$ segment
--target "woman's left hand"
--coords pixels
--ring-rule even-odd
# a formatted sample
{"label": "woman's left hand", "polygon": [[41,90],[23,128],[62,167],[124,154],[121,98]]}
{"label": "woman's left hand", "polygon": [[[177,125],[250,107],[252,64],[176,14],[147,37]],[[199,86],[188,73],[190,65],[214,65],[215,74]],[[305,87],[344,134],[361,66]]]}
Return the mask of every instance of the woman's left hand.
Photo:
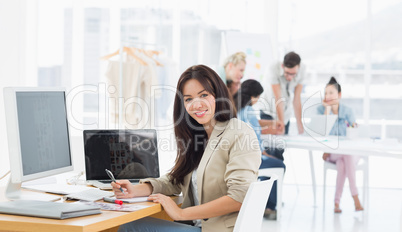
{"label": "woman's left hand", "polygon": [[165,195],[161,194],[153,194],[148,197],[148,200],[150,200],[156,203],[160,203],[163,207],[167,214],[174,220],[185,220],[183,217],[183,209],[182,209],[169,197]]}

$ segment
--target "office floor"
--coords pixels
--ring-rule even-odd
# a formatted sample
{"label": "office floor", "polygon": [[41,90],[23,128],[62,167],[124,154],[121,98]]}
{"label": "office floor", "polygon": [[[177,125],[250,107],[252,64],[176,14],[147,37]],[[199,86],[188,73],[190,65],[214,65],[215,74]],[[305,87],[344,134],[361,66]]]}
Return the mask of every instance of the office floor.
{"label": "office floor", "polygon": [[323,202],[323,188],[317,185],[317,206],[313,207],[313,199],[311,185],[283,185],[283,212],[282,217],[279,221],[275,221],[264,219],[261,231],[278,232],[344,232],[375,232],[379,231],[398,232],[402,232],[402,189],[389,189],[371,188],[369,191],[369,203],[364,205],[366,211],[362,212],[355,212],[352,198],[349,193],[349,189],[346,187],[341,200],[341,209],[344,211],[340,214],[333,214],[333,198],[335,187],[327,187],[327,196],[325,202],[325,209]]}

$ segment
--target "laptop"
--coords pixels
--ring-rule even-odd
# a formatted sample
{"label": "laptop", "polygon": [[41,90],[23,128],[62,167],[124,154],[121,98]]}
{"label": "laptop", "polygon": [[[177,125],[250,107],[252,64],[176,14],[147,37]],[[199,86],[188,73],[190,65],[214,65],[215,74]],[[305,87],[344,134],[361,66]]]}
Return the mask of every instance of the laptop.
{"label": "laptop", "polygon": [[306,133],[312,136],[328,136],[330,133],[334,125],[338,118],[338,115],[313,115],[312,117],[311,115],[311,120],[308,124],[304,124],[304,128]]}
{"label": "laptop", "polygon": [[160,176],[159,169],[157,137],[157,132],[153,129],[141,129],[137,130],[83,130],[86,177],[87,183],[101,189],[112,189],[111,185],[111,181],[104,169],[110,170],[116,179],[128,179],[134,184],[138,184],[140,179],[147,178],[156,178]]}

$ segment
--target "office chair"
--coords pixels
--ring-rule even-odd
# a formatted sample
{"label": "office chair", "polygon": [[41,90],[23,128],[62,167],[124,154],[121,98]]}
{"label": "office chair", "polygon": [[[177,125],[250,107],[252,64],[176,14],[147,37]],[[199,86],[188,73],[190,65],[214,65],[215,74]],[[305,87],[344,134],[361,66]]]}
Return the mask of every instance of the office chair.
{"label": "office chair", "polygon": [[270,179],[263,181],[259,181],[251,183],[241,207],[239,214],[234,227],[234,232],[255,231],[261,231],[263,216],[266,204],[267,201],[272,188],[273,182],[277,179],[277,175],[272,175]]}
{"label": "office chair", "polygon": [[277,177],[277,202],[276,207],[277,215],[276,220],[280,220],[279,219],[281,215],[282,207],[282,190],[284,174],[284,168],[266,168],[264,169],[259,169],[258,176],[261,177],[271,177],[274,175],[278,176]]}
{"label": "office chair", "polygon": [[[360,171],[359,170],[363,171],[363,198],[362,203],[366,205],[368,198],[368,178],[368,173],[369,161],[368,156],[362,156],[361,159],[363,162],[362,164],[360,160],[356,168],[356,171]],[[330,163],[332,162],[325,161],[324,164],[324,175],[323,194],[323,202],[325,207],[326,187],[326,178],[327,170],[333,170],[337,171],[337,168],[335,163]]]}

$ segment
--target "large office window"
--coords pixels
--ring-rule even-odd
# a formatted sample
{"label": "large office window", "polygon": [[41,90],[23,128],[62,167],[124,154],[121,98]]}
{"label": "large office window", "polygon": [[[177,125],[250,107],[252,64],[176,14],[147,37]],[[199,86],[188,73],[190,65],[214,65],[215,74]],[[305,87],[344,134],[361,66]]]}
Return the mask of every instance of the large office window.
{"label": "large office window", "polygon": [[361,123],[369,122],[371,126],[371,136],[379,136],[385,119],[387,137],[402,137],[400,133],[402,122],[402,112],[397,106],[402,104],[400,90],[402,86],[402,74],[401,70],[402,56],[399,42],[402,34],[396,29],[402,25],[398,18],[402,9],[402,2],[393,0],[383,1],[375,0],[343,1],[321,1],[317,0],[295,1],[279,1],[278,34],[281,56],[288,51],[293,50],[299,53],[308,70],[308,76],[303,93],[304,102],[318,92],[322,92],[330,77],[334,76],[342,86],[342,96],[344,103],[354,108],[356,116]]}
{"label": "large office window", "polygon": [[[105,83],[105,73],[108,62],[100,61],[100,57],[115,51],[121,46],[148,46],[147,48],[159,49],[167,56],[176,61],[178,74],[191,65],[201,63],[217,68],[221,61],[221,31],[232,30],[249,33],[270,33],[275,52],[272,57],[281,59],[286,52],[293,50],[299,53],[307,66],[308,76],[303,93],[304,101],[322,90],[331,76],[336,77],[343,87],[343,98],[346,103],[354,108],[358,120],[362,123],[369,122],[372,126],[372,136],[377,135],[386,121],[388,136],[398,136],[402,124],[400,120],[402,112],[396,106],[401,104],[401,96],[398,90],[402,86],[401,53],[398,44],[401,38],[399,31],[394,28],[400,28],[399,12],[402,4],[400,0],[360,0],[351,2],[346,0],[327,2],[316,0],[296,1],[292,0],[276,1],[251,1],[241,0],[233,2],[228,0],[208,1],[182,1],[178,0],[164,1],[160,0],[140,2],[136,1],[120,1],[113,3],[107,1],[87,2],[67,0],[56,3],[48,0],[38,0],[37,43],[38,69],[37,84],[41,86],[61,85],[80,93],[74,100],[77,121],[82,122],[84,128],[102,127],[99,121],[99,109],[104,109],[99,98],[100,83]],[[267,13],[275,15],[267,22]]]}
{"label": "large office window", "polygon": [[[399,44],[402,40],[400,15],[402,0],[359,0],[355,1],[283,0],[217,0],[213,1],[195,0],[153,0],[143,1],[123,0],[113,1],[105,0],[91,1],[69,0],[58,1],[46,0],[29,1],[24,4],[21,11],[14,12],[26,14],[22,21],[14,20],[9,24],[16,30],[22,28],[22,50],[17,55],[22,57],[21,66],[27,66],[16,76],[20,85],[57,86],[64,86],[75,96],[71,99],[69,110],[77,123],[73,125],[72,133],[82,134],[82,129],[97,128],[105,128],[105,98],[107,94],[105,89],[107,61],[103,61],[98,58],[116,51],[122,46],[137,46],[160,50],[176,62],[178,75],[190,65],[202,63],[215,68],[221,63],[221,32],[226,31],[237,31],[247,33],[270,33],[275,59],[281,59],[286,52],[293,50],[299,53],[307,66],[308,75],[302,97],[304,101],[317,93],[322,93],[325,85],[331,76],[335,76],[342,85],[344,102],[353,107],[360,123],[368,122],[372,128],[372,136],[380,136],[382,124],[386,126],[386,136],[401,138],[402,121],[400,108],[402,96],[400,91],[402,83],[402,51]],[[15,56],[14,52],[9,52],[10,56]],[[25,27],[18,27],[25,22]]]}
{"label": "large office window", "polygon": [[[330,1],[308,0],[301,1],[291,0],[280,0],[279,4],[278,23],[279,56],[283,57],[286,52],[293,50],[300,54],[307,67],[307,79],[302,95],[302,100],[309,110],[306,115],[315,113],[314,107],[308,108],[309,100],[316,104],[320,104],[324,88],[332,75],[337,79],[342,87],[342,95],[343,103],[353,107],[357,119],[360,124],[364,124],[363,136],[380,137],[385,134],[387,138],[392,138],[402,140],[402,111],[399,107],[402,103],[401,89],[402,85],[402,50],[399,42],[402,38],[402,33],[397,29],[401,27],[400,13],[402,9],[402,0],[386,0]],[[384,169],[397,171],[400,161],[391,158],[377,157],[370,156],[370,187],[400,188],[400,184],[390,181],[385,177],[391,174]],[[303,176],[299,166],[309,166],[305,156],[290,155],[293,164],[287,174],[287,182],[292,182],[293,176],[295,183],[311,183],[308,175]],[[316,173],[321,173],[321,155],[318,150],[315,155]],[[317,183],[322,183],[321,176],[317,175]],[[358,186],[361,178],[357,172]],[[297,153],[303,152],[298,150],[290,152]]]}
{"label": "large office window", "polygon": [[165,1],[160,0],[150,1],[119,1],[115,2],[105,1],[76,1],[68,0],[55,2],[48,0],[38,0],[38,32],[37,36],[38,40],[38,66],[37,85],[42,86],[64,86],[70,91],[72,115],[75,122],[74,128],[78,129],[107,127],[104,120],[106,107],[103,99],[107,94],[104,89],[106,79],[107,61],[103,61],[99,58],[116,51],[122,46],[130,46],[161,51],[166,56],[174,60],[177,65],[177,76],[191,65],[203,63],[216,69],[221,63],[221,31],[232,30],[244,32],[265,33],[266,29],[263,22],[264,0],[250,1],[242,0],[234,2],[229,0],[205,1],[192,0],[188,1],[175,0]]}

